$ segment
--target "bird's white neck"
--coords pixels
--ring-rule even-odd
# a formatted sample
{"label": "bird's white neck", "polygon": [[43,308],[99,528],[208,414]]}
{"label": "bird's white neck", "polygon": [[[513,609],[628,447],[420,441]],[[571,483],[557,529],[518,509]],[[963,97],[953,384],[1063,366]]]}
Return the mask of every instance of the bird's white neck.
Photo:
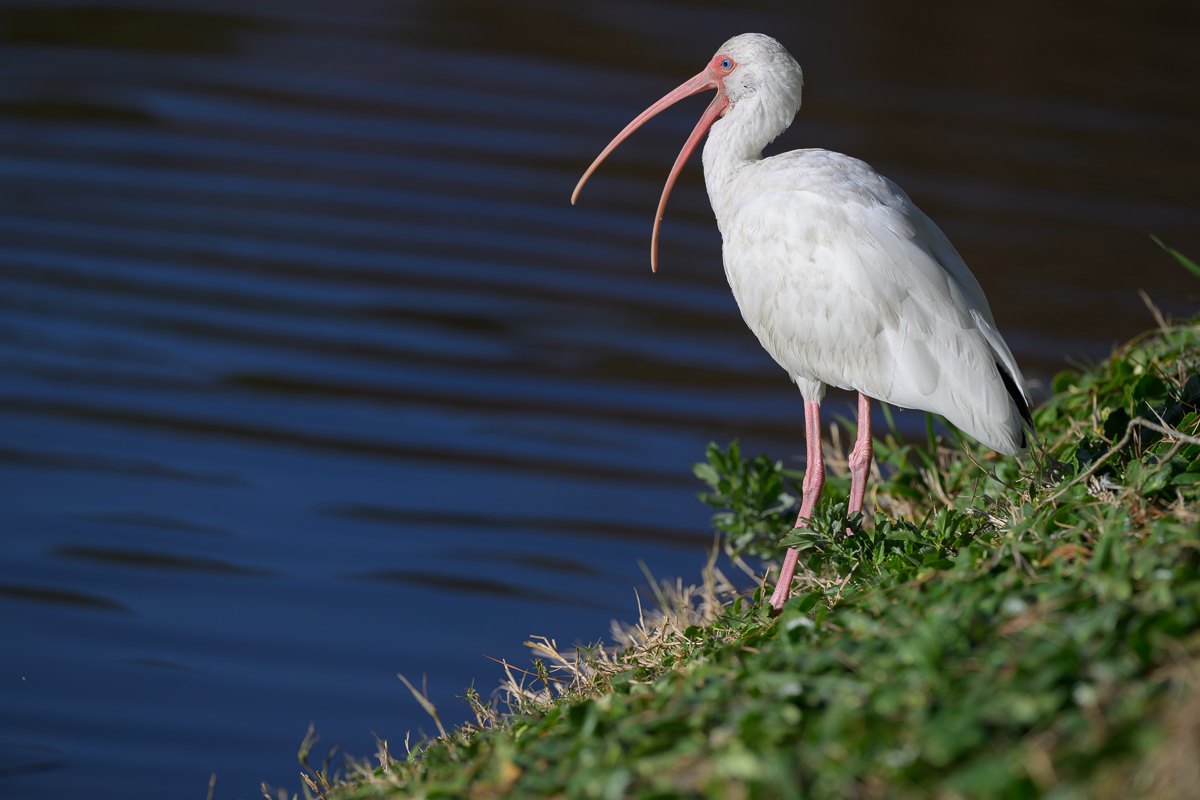
{"label": "bird's white neck", "polygon": [[702,154],[705,181],[712,206],[720,224],[729,203],[735,200],[738,174],[751,164],[761,161],[763,149],[788,128],[800,107],[802,75],[794,61],[788,55],[786,62],[775,69],[775,74],[750,91],[734,99],[724,116],[711,126]]}
{"label": "bird's white neck", "polygon": [[726,116],[716,121],[710,129],[702,154],[702,159],[706,181],[712,178],[721,183],[740,166],[748,162],[761,160],[764,147],[775,136],[764,137],[753,123],[759,121],[752,117],[738,112],[745,110],[743,106],[737,109],[730,109]]}

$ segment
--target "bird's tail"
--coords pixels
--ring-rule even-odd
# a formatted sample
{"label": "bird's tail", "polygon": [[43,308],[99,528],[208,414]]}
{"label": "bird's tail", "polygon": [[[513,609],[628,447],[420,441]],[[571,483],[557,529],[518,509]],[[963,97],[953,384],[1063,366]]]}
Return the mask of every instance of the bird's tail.
{"label": "bird's tail", "polygon": [[1025,396],[1023,388],[1019,387],[1015,378],[1003,364],[997,361],[996,366],[1004,386],[1024,423],[1021,433],[1020,446],[1021,454],[1028,449],[1030,442],[1030,435],[1036,441],[1036,430],[1031,413],[1028,401]]}

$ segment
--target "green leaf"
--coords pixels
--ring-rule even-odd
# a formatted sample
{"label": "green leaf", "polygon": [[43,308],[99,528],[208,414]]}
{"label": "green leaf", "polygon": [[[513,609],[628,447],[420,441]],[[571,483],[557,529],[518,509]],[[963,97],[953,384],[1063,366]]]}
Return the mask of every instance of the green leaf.
{"label": "green leaf", "polygon": [[1178,251],[1168,246],[1155,236],[1151,234],[1150,238],[1161,247],[1169,253],[1183,266],[1196,276],[1200,278],[1200,265],[1190,259]]}
{"label": "green leaf", "polygon": [[712,465],[705,463],[697,463],[693,465],[693,471],[696,476],[711,487],[716,487],[720,479],[719,474]]}
{"label": "green leaf", "polygon": [[1076,385],[1080,376],[1078,372],[1071,370],[1064,370],[1055,375],[1052,385],[1052,390],[1057,394],[1063,393],[1068,391]]}

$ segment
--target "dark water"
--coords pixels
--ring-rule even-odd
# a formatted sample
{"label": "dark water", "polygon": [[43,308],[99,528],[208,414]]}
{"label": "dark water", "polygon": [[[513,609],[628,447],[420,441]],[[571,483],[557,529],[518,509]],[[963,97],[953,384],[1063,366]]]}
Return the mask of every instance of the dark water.
{"label": "dark water", "polygon": [[467,715],[454,698],[472,681],[487,695],[500,673],[483,655],[520,660],[529,634],[595,641],[615,616],[632,618],[641,558],[656,575],[695,577],[711,535],[688,468],[712,438],[787,458],[802,452],[800,398],[742,325],[725,283],[698,164],[687,169],[668,210],[658,276],[647,269],[651,215],[668,168],[706,100],[692,99],[638,132],[591,182],[576,209],[566,202],[579,173],[627,119],[696,71],[727,36],[754,29],[780,37],[806,68],[806,105],[779,147],[822,146],[860,156],[900,183],[952,238],[984,286],[1002,329],[1030,377],[1046,379],[1069,358],[1095,358],[1153,322],[1136,292],[1143,287],[1165,313],[1191,314],[1198,285],[1148,241],[1147,232],[1198,255],[1200,80],[1194,56],[1199,14],[1192,3],[1012,4],[985,12],[953,3],[397,3],[248,1],[144,4],[122,7],[0,3],[0,526],[0,796],[202,797],[215,770],[217,798],[256,797],[260,780],[299,790],[294,752],[309,722],[353,754],[373,753],[373,730],[399,748],[405,731],[433,727],[394,675],[428,676],[430,694],[450,721]]}

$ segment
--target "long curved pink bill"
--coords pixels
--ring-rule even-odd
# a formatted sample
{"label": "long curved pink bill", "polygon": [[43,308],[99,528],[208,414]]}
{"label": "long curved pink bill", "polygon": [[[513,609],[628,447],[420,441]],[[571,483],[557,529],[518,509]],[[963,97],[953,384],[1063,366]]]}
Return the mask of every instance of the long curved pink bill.
{"label": "long curved pink bill", "polygon": [[720,116],[728,106],[728,101],[723,92],[719,91],[704,113],[686,142],[675,162],[669,175],[658,206],[652,235],[651,254],[652,272],[657,272],[657,254],[660,228],[665,212],[665,207],[674,184],[682,168],[709,128]]}
{"label": "long curved pink bill", "polygon": [[[705,90],[719,87],[715,80],[709,76],[707,70],[690,79],[662,98],[635,118],[618,134],[592,163],[578,182],[570,200],[574,204],[586,181],[610,153],[626,138],[654,116],[680,100]],[[707,129],[727,106],[722,92],[710,105],[691,135],[675,163],[659,204],[652,240],[652,270],[656,271],[658,232],[667,198],[681,168]]]}

